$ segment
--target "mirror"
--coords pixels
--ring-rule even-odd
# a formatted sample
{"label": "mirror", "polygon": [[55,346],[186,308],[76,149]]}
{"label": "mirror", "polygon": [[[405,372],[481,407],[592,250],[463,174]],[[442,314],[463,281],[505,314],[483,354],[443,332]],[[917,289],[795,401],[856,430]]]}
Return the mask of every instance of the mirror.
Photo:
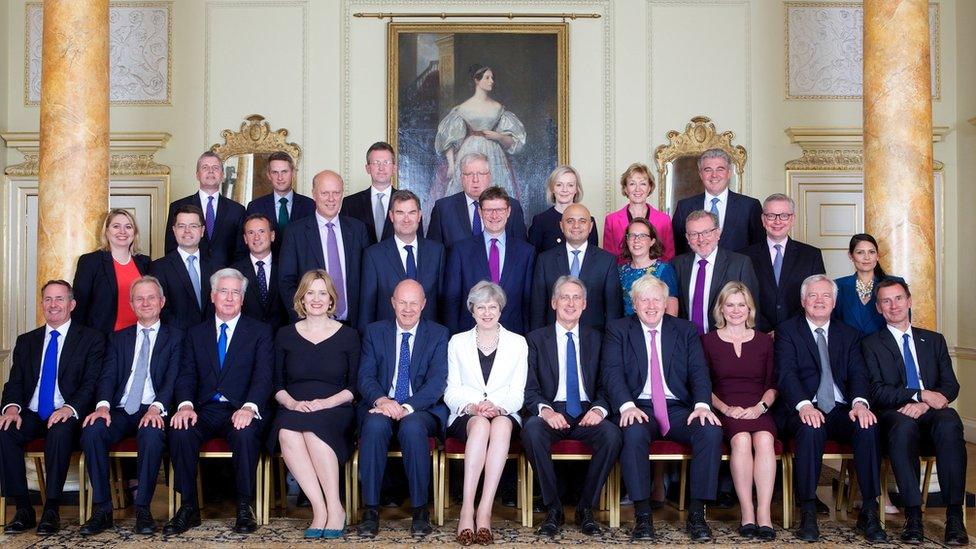
{"label": "mirror", "polygon": [[224,165],[224,180],[222,185],[221,194],[245,205],[254,199],[272,192],[272,188],[266,175],[268,158],[274,151],[285,151],[293,158],[295,165],[292,184],[293,188],[300,168],[301,148],[295,143],[287,141],[288,129],[272,130],[270,125],[263,116],[254,114],[247,117],[238,131],[225,130],[220,133],[225,140],[223,144],[215,144],[209,149],[220,157]]}

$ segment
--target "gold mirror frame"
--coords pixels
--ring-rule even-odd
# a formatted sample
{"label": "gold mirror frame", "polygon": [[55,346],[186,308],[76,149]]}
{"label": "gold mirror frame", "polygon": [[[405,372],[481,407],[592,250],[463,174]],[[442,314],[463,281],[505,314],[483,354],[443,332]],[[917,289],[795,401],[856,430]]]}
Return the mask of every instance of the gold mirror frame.
{"label": "gold mirror frame", "polygon": [[[224,144],[214,144],[210,149],[225,163],[237,155],[237,174],[248,174],[254,154],[268,154],[279,151],[287,152],[292,158],[295,164],[292,184],[294,188],[301,159],[301,147],[296,143],[286,141],[290,131],[284,128],[273,130],[263,115],[253,114],[245,118],[238,131],[226,129],[221,132]],[[253,199],[253,184],[234,186],[232,199],[245,205]]]}

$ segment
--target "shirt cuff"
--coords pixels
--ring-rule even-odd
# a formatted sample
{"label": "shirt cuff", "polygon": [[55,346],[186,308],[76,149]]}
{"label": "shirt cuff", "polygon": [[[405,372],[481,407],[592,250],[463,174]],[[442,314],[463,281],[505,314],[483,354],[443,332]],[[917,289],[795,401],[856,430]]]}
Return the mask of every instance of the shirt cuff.
{"label": "shirt cuff", "polygon": [[182,401],[184,402],[180,402],[177,406],[177,411],[185,405],[189,405],[191,410],[194,409],[194,404],[190,401]]}
{"label": "shirt cuff", "polygon": [[150,405],[158,408],[160,413],[160,416],[164,417],[168,414],[164,406],[161,402],[154,402]]}
{"label": "shirt cuff", "polygon": [[260,420],[263,419],[260,414],[257,405],[253,403],[249,402],[245,402],[242,406],[242,408],[247,408],[251,410],[254,414],[256,418]]}
{"label": "shirt cuff", "polygon": [[629,401],[619,406],[619,411],[621,414],[627,410],[636,406],[634,402],[633,401]]}
{"label": "shirt cuff", "polygon": [[538,405],[538,409],[537,414],[541,416],[541,413],[543,409],[547,408],[551,410],[553,409],[551,406],[541,403],[539,404]]}
{"label": "shirt cuff", "polygon": [[414,408],[411,405],[407,404],[402,404],[401,406],[406,410],[408,415],[414,412]]}
{"label": "shirt cuff", "polygon": [[590,410],[596,410],[600,411],[604,419],[608,416],[608,410],[600,406],[594,406],[590,408],[592,409]]}
{"label": "shirt cuff", "polygon": [[102,400],[102,401],[97,402],[94,408],[96,410],[101,407],[111,408],[110,402],[106,400]]}
{"label": "shirt cuff", "polygon": [[912,400],[915,402],[921,402],[920,395],[920,391],[916,391],[912,396]]}
{"label": "shirt cuff", "polygon": [[70,408],[69,409],[72,411],[72,415],[75,419],[79,419],[79,417],[76,409],[70,405],[66,403],[62,406]]}
{"label": "shirt cuff", "polygon": [[12,407],[16,407],[18,412],[19,413],[22,409],[22,407],[18,404],[12,403],[5,406],[4,406],[2,410],[0,410],[0,414],[5,413],[8,408]]}
{"label": "shirt cuff", "polygon": [[813,404],[811,400],[802,400],[804,401],[800,401],[795,407],[795,410],[798,411],[808,404],[812,405]]}
{"label": "shirt cuff", "polygon": [[709,411],[711,411],[711,406],[708,404],[704,402],[699,402],[695,404],[694,408],[697,409],[703,409]]}
{"label": "shirt cuff", "polygon": [[858,397],[854,399],[853,398],[852,407],[857,404],[860,403],[864,404],[865,407],[870,410],[870,405],[868,401],[864,398],[860,397]]}

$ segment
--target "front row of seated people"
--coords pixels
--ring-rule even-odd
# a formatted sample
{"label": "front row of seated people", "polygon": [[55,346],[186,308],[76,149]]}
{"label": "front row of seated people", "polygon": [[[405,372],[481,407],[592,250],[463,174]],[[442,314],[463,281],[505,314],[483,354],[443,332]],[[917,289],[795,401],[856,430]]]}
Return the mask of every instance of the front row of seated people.
{"label": "front row of seated people", "polygon": [[[910,325],[911,294],[903,280],[885,279],[874,285],[875,298],[887,326],[860,341],[857,332],[831,316],[839,290],[826,275],[811,275],[801,285],[802,313],[778,325],[774,338],[755,330],[756,307],[747,284],[726,282],[709,316],[716,328],[701,339],[696,323],[671,316],[668,284],[651,275],[641,276],[629,286],[634,315],[610,321],[604,334],[579,322],[587,306],[586,284],[568,274],[554,281],[551,303],[555,321],[522,337],[499,324],[507,303],[503,288],[485,280],[474,285],[466,299],[473,327],[448,339],[447,329],[422,316],[426,303],[423,287],[412,279],[398,283],[390,300],[395,317],[369,324],[361,343],[356,331],[336,321],[337,291],[325,270],[309,271],[300,279],[293,308],[301,320],[280,330],[274,342],[270,326],[240,314],[248,278],[231,268],[219,270],[209,280],[213,316],[184,332],[159,320],[166,299],[158,279],[144,275],[131,284],[129,300],[138,324],[108,337],[69,319],[75,304],[69,283],[55,279],[41,289],[45,325],[17,338],[10,377],[3,390],[0,434],[3,492],[17,508],[4,532],[56,533],[60,528],[59,506],[70,457],[80,441],[92,483],[94,510],[80,533],[93,535],[112,526],[108,452],[113,443],[135,435],[139,483],[135,532],[149,534],[158,529],[149,509],[162,456],[168,450],[183,503],[162,531],[173,536],[200,524],[196,474],[201,444],[214,437],[224,438],[232,449],[238,504],[235,531],[248,534],[256,528],[251,502],[259,453],[278,449],[313,506],[308,538],[342,537],[347,519],[339,495],[341,465],[353,455],[357,430],[365,510],[357,532],[368,537],[379,531],[378,502],[388,449],[395,436],[401,450],[413,507],[411,533],[420,536],[431,532],[428,508],[431,463],[428,439],[446,435],[465,442],[464,483],[457,542],[490,544],[493,500],[513,439],[517,436],[538,477],[547,514],[538,534],[557,536],[565,520],[549,448],[563,438],[579,440],[593,449],[574,519],[583,533],[601,532],[592,512],[612,465],[619,459],[626,489],[636,508],[632,539],[652,540],[650,443],[663,438],[691,446],[690,506],[685,527],[692,540],[710,540],[704,505],[716,497],[724,441],[731,446],[731,468],[742,511],[740,534],[762,540],[775,539],[770,512],[775,471],[774,438],[794,440],[796,498],[802,510],[797,537],[811,542],[819,539],[815,492],[826,440],[850,442],[864,503],[856,526],[868,541],[885,541],[878,508],[880,459],[886,452],[907,507],[902,541],[923,542],[918,465],[920,453],[935,454],[946,511],[945,542],[956,545],[969,543],[962,519],[966,455],[960,417],[948,406],[960,393],[943,336]],[[46,498],[39,523],[29,498],[24,461],[25,445],[44,438]]]}

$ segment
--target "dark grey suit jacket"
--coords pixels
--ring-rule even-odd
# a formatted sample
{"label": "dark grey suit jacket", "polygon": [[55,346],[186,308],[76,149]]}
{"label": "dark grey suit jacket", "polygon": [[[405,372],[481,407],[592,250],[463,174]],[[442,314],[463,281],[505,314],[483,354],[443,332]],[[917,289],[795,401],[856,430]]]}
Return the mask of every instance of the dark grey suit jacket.
{"label": "dark grey suit jacket", "polygon": [[[757,299],[759,286],[751,261],[748,257],[719,247],[715,259],[711,281],[708,293],[707,321],[710,330],[715,328],[715,321],[711,313],[718,295],[725,284],[731,281],[742,281],[753,295],[753,299],[758,303]],[[697,257],[693,251],[675,257],[671,262],[676,272],[679,288],[679,318],[691,319],[690,313],[693,296],[689,288],[691,281],[691,273]]]}

